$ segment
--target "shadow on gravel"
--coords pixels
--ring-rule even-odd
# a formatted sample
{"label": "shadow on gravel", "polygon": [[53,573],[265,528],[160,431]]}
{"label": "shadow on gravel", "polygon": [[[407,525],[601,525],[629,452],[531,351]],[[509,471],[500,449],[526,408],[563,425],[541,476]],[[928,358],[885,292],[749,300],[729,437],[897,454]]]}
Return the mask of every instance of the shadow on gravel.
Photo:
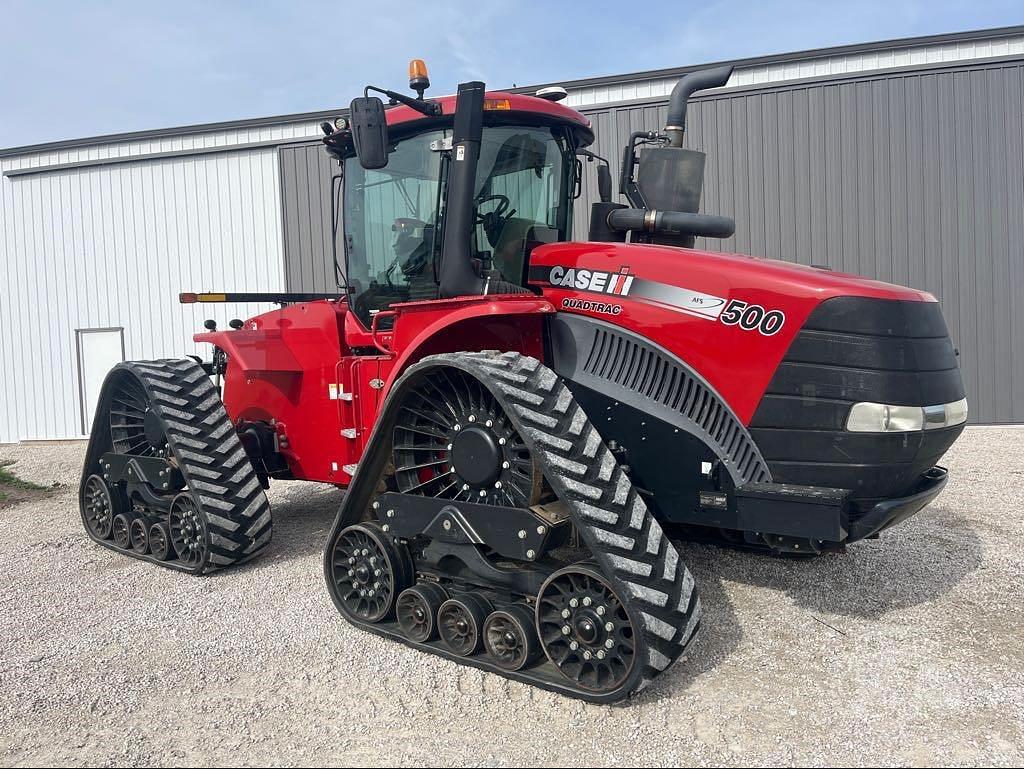
{"label": "shadow on gravel", "polygon": [[883,534],[880,539],[855,542],[843,553],[831,553],[809,558],[791,558],[723,549],[715,565],[715,576],[750,585],[784,592],[798,605],[817,612],[870,619],[933,600],[946,593],[979,567],[984,556],[981,541],[967,520],[952,510],[938,507]]}
{"label": "shadow on gravel", "polygon": [[644,695],[658,701],[685,691],[698,676],[723,664],[744,638],[736,612],[722,584],[726,580],[787,593],[794,603],[813,612],[870,619],[936,599],[952,589],[981,564],[984,552],[981,541],[966,519],[954,511],[937,505],[928,516],[917,517],[877,539],[852,544],[846,553],[826,554],[811,558],[790,558],[738,550],[726,546],[704,545],[675,540],[681,557],[691,570],[702,599],[703,613],[700,636],[689,652],[688,657],[657,680]]}
{"label": "shadow on gravel", "polygon": [[264,555],[236,568],[257,570],[289,560],[322,554],[332,525],[344,495],[342,491],[330,485],[279,481],[272,485],[270,498],[273,521],[273,539],[269,549]]}

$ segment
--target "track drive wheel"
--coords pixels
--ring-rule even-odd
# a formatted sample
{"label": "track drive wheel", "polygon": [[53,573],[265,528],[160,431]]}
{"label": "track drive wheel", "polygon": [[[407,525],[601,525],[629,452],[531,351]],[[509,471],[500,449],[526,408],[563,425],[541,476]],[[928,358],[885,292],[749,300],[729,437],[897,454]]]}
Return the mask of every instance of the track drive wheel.
{"label": "track drive wheel", "polygon": [[460,656],[471,656],[479,650],[482,640],[482,629],[485,619],[493,608],[489,601],[478,593],[471,593],[460,597],[451,599],[442,604],[438,612],[438,622],[440,635],[451,651]]}
{"label": "track drive wheel", "polygon": [[526,606],[517,605],[491,613],[485,621],[483,631],[483,641],[485,649],[495,663],[503,669],[512,671],[521,669],[534,660],[540,651],[533,615]]}
{"label": "track drive wheel", "polygon": [[596,568],[587,562],[566,567],[552,574],[539,591],[536,610],[536,623],[541,645],[548,658],[566,678],[587,691],[606,692],[615,690],[627,681],[641,657],[643,638],[623,602]]}
{"label": "track drive wheel", "polygon": [[407,589],[399,595],[396,605],[396,614],[399,625],[406,637],[419,643],[423,643],[433,640],[437,633],[437,614],[440,607],[448,598],[447,590],[435,583],[421,583]]}
{"label": "track drive wheel", "polygon": [[412,559],[404,545],[399,544],[376,524],[363,523],[348,527],[337,537],[332,555],[334,581],[342,610],[354,619],[371,623],[379,622],[389,616],[400,593],[413,582]]}
{"label": "track drive wheel", "polygon": [[83,495],[83,516],[90,532],[99,539],[104,540],[111,538],[113,519],[122,512],[121,496],[109,486],[101,476],[94,474],[88,477],[85,483]]}

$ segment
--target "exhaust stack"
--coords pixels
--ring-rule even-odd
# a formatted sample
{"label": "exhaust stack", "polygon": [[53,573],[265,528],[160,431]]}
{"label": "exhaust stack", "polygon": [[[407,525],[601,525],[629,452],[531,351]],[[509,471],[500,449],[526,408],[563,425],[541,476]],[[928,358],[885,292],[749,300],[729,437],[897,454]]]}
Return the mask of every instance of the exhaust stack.
{"label": "exhaust stack", "polygon": [[726,217],[699,214],[706,157],[703,152],[682,148],[688,99],[697,91],[725,86],[734,68],[726,65],[690,73],[680,79],[671,93],[666,124],[662,132],[634,132],[624,149],[620,178],[620,191],[630,203],[631,209],[616,203],[603,201],[592,205],[590,239],[601,241],[623,241],[629,232],[644,242],[688,248],[694,247],[696,236],[725,238],[733,234],[735,223]]}
{"label": "exhaust stack", "polygon": [[470,246],[474,224],[473,208],[474,188],[482,135],[483,106],[485,89],[484,82],[474,81],[459,85],[453,127],[453,157],[449,173],[441,263],[439,277],[441,298],[481,294],[485,281],[475,272],[471,259]]}
{"label": "exhaust stack", "polygon": [[711,88],[724,87],[732,74],[733,65],[725,65],[719,67],[692,72],[680,79],[673,89],[670,98],[666,123],[664,131],[669,141],[668,146],[678,148],[682,146],[685,124],[688,98],[695,92]]}

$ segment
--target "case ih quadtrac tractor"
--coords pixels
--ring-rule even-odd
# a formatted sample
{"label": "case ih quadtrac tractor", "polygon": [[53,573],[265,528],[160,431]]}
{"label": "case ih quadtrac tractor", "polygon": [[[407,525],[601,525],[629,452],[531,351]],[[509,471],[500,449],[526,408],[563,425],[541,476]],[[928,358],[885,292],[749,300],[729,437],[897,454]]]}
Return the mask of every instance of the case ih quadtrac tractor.
{"label": "case ih quadtrac tractor", "polygon": [[[213,347],[211,363],[190,359],[122,363],[106,379],[92,430],[80,491],[83,522],[96,543],[194,575],[239,563],[264,552],[271,540],[271,511],[264,491],[272,479],[303,479],[348,490],[325,548],[324,569],[328,590],[341,616],[361,629],[507,677],[596,702],[613,702],[638,691],[681,656],[699,628],[700,599],[671,538],[709,538],[776,553],[815,554],[875,535],[922,509],[945,486],[946,470],[935,465],[963,429],[967,408],[956,356],[937,302],[927,293],[813,267],[693,249],[695,236],[728,237],[732,220],[698,213],[705,155],[682,148],[687,99],[695,90],[725,85],[729,67],[689,74],[674,87],[664,131],[634,134],[624,149],[618,202],[612,202],[609,164],[586,149],[594,138],[588,119],[550,98],[486,91],[479,81],[459,85],[457,96],[426,99],[426,69],[413,62],[410,95],[369,87],[345,117],[324,125],[326,150],[341,166],[334,189],[345,248],[338,294],[182,294],[182,301],[273,301],[281,308],[195,337]],[[593,204],[588,240],[571,241],[572,205],[581,185],[582,158],[598,162],[600,202]]]}

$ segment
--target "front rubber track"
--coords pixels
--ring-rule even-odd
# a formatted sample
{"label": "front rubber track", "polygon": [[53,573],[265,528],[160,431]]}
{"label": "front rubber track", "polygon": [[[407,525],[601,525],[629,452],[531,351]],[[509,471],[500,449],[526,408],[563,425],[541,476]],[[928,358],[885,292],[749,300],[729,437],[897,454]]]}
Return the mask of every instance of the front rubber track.
{"label": "front rubber track", "polygon": [[110,448],[107,389],[116,376],[132,376],[142,385],[151,407],[160,416],[169,448],[186,482],[187,488],[206,520],[208,540],[205,559],[191,569],[174,560],[164,561],[117,548],[109,541],[93,539],[106,547],[167,567],[200,575],[259,556],[271,541],[272,531],[270,505],[217,391],[203,369],[191,359],[169,360],[126,362],[115,367],[104,382],[86,460],[86,472],[96,472],[100,456]]}
{"label": "front rubber track", "polygon": [[[538,461],[553,490],[572,515],[576,527],[603,574],[622,599],[636,627],[640,628],[646,652],[619,689],[597,693],[574,687],[567,681],[539,680],[526,670],[514,673],[477,660],[464,660],[466,664],[594,702],[613,702],[638,692],[669,667],[696,637],[702,607],[692,577],[669,540],[564,382],[537,359],[513,352],[445,353],[428,357],[411,368],[392,388],[349,494],[341,508],[325,554],[325,574],[331,583],[329,564],[334,539],[343,527],[367,511],[384,469],[390,434],[402,396],[419,374],[432,367],[451,367],[471,373],[493,393]],[[414,643],[383,627],[354,622],[366,630],[451,658],[434,647]]]}

